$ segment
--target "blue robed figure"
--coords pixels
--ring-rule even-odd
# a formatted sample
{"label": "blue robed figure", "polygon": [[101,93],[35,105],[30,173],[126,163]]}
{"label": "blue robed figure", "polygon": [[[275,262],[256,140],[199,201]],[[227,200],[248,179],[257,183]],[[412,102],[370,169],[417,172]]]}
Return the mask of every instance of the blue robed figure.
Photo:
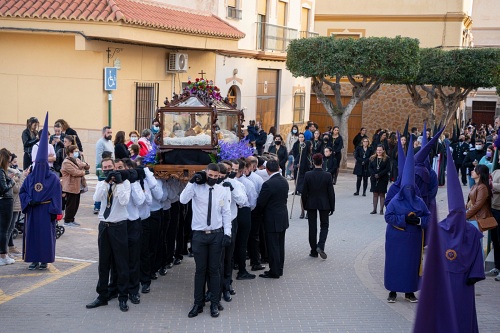
{"label": "blue robed figure", "polygon": [[[408,149],[399,191],[390,202],[385,213],[385,219],[387,223],[386,233],[384,283],[386,289],[390,291],[388,301],[392,303],[396,301],[396,292],[404,292],[407,299],[412,302],[417,301],[413,293],[419,290],[422,271],[422,264],[424,229],[429,221],[430,213],[424,201],[418,195],[418,189],[415,183],[414,153],[412,149]],[[410,139],[410,148],[412,145],[412,139]]]}
{"label": "blue robed figure", "polygon": [[27,262],[40,263],[51,263],[55,261],[55,252],[56,232],[55,228],[57,215],[62,214],[62,192],[59,178],[50,170],[48,162],[48,112],[45,118],[44,126],[40,136],[41,140],[32,172],[26,178],[19,192],[22,211],[25,215],[24,250],[24,260]]}

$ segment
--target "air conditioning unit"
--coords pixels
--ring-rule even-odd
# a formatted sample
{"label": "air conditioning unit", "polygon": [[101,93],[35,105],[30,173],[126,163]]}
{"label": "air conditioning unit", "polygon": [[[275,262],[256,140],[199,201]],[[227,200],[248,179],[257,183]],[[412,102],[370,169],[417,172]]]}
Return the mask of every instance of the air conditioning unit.
{"label": "air conditioning unit", "polygon": [[186,72],[188,68],[188,54],[180,53],[170,53],[168,57],[166,66],[167,68],[167,72]]}

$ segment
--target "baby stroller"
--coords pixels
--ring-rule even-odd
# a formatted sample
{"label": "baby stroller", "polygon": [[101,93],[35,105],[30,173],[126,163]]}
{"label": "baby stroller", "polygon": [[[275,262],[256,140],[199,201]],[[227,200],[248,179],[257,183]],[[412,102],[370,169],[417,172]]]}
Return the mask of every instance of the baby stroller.
{"label": "baby stroller", "polygon": [[[22,235],[24,232],[24,227],[25,215],[19,212],[17,221],[16,221],[12,236],[14,240],[16,238],[17,238],[18,235]],[[59,221],[56,221],[56,239],[57,239],[62,235],[63,235],[65,231],[65,227],[59,225]]]}

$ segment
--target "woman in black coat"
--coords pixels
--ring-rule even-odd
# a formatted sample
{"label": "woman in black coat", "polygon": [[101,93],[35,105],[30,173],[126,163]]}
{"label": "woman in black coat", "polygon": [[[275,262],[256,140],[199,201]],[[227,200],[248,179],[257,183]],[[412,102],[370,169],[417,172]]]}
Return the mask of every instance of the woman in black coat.
{"label": "woman in black coat", "polygon": [[323,154],[324,154],[323,165],[323,171],[329,172],[332,177],[332,181],[335,173],[336,175],[337,167],[337,163],[334,156],[333,155],[332,148],[329,146],[325,146]]}
{"label": "woman in black coat", "polygon": [[369,144],[369,139],[366,137],[361,140],[361,145],[357,146],[354,155],[356,161],[354,169],[353,174],[357,175],[356,189],[355,196],[359,195],[361,185],[361,181],[363,181],[363,196],[366,196],[366,191],[368,183],[368,177],[370,176],[369,169],[370,158],[374,153],[372,148]]}
{"label": "woman in black coat", "polygon": [[390,164],[390,159],[387,155],[384,149],[383,145],[378,144],[375,154],[370,157],[369,168],[371,187],[370,191],[373,193],[373,210],[370,214],[377,214],[377,204],[380,200],[380,214],[383,215],[383,209],[385,200],[385,196],[389,180]]}
{"label": "woman in black coat", "polygon": [[31,157],[32,147],[39,141],[38,136],[38,130],[39,122],[36,117],[32,117],[27,120],[27,127],[23,130],[22,135],[22,139],[24,152],[23,161],[23,170],[27,170],[32,163],[32,155]]}
{"label": "woman in black coat", "polygon": [[115,158],[118,159],[126,158],[130,158],[130,152],[125,144],[125,132],[123,131],[118,131],[116,134],[114,142]]}
{"label": "woman in black coat", "polygon": [[332,141],[333,155],[337,163],[337,167],[336,172],[334,175],[333,183],[335,186],[338,175],[340,163],[342,158],[342,152],[341,152],[344,147],[343,143],[343,139],[341,135],[339,133],[339,127],[334,125],[333,130]]}
{"label": "woman in black coat", "polygon": [[[294,177],[296,180],[296,192],[300,193],[302,192],[304,177],[305,173],[311,169],[310,163],[311,143],[310,141],[304,141],[304,133],[299,133],[299,137],[297,143],[296,141],[292,149],[294,157]],[[298,164],[300,160],[300,165]]]}
{"label": "woman in black coat", "polygon": [[274,136],[274,144],[269,147],[269,153],[276,154],[278,158],[279,164],[283,178],[285,175],[286,168],[285,167],[288,160],[288,153],[285,145],[284,144],[283,139],[279,134]]}
{"label": "woman in black coat", "polygon": [[323,143],[321,138],[321,134],[319,130],[316,130],[313,134],[313,138],[311,141],[311,146],[312,151],[311,152],[311,156],[312,156],[317,153],[319,153],[323,154],[323,147],[324,149]]}

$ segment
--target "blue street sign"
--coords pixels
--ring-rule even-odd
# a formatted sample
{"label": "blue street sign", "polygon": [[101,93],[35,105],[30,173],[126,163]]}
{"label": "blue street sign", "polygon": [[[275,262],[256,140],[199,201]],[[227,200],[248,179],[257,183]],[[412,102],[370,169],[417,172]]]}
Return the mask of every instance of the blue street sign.
{"label": "blue street sign", "polygon": [[113,67],[105,67],[104,70],[104,90],[109,91],[118,89],[117,88],[117,68]]}

